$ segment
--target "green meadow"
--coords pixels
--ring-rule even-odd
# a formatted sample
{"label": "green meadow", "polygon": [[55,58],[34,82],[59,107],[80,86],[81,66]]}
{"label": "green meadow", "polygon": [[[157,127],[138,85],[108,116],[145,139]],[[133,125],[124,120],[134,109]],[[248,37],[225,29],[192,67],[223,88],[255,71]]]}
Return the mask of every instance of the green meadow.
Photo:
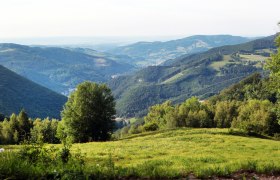
{"label": "green meadow", "polygon": [[[191,174],[197,177],[204,177],[215,176],[226,177],[240,170],[247,171],[253,171],[260,174],[271,174],[280,172],[280,142],[275,140],[238,135],[238,133],[228,129],[194,129],[185,128],[181,129],[165,130],[155,132],[143,133],[115,141],[103,142],[95,142],[79,144],[74,144],[71,148],[71,152],[79,152],[84,156],[85,162],[85,173],[90,174],[98,174],[102,177],[110,172],[110,177],[117,177],[164,178],[187,177]],[[5,146],[6,149],[16,149],[21,146]]]}

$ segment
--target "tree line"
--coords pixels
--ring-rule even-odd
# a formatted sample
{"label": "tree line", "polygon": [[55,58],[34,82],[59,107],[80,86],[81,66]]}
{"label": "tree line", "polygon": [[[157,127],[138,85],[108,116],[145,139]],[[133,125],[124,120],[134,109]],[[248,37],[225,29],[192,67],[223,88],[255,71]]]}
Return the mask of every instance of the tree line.
{"label": "tree line", "polygon": [[0,144],[18,144],[27,140],[34,142],[60,143],[60,141],[56,134],[59,121],[59,120],[55,119],[51,119],[47,118],[43,119],[38,118],[34,119],[29,118],[27,114],[23,109],[18,115],[14,113],[9,117],[6,117],[3,122],[0,122]]}

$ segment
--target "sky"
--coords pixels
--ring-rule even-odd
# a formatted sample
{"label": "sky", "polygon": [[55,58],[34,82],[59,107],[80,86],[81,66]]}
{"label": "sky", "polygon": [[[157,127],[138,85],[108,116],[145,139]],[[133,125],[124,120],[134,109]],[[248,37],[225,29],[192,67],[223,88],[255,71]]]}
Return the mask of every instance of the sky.
{"label": "sky", "polygon": [[280,19],[279,9],[280,5],[280,0],[0,0],[0,39],[27,38],[66,37],[181,37],[199,34],[228,34],[246,36],[264,36],[274,34],[280,29],[276,26]]}

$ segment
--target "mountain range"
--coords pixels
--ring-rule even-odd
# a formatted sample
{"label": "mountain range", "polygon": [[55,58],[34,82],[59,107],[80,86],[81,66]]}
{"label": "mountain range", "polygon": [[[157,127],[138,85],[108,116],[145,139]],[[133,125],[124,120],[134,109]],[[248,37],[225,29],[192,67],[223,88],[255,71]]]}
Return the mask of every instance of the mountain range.
{"label": "mountain range", "polygon": [[124,63],[119,63],[104,56],[92,55],[80,52],[79,50],[54,47],[33,47],[14,44],[0,44],[0,64],[23,76],[33,81],[57,92],[67,94],[76,87],[76,85],[86,80],[98,82],[104,82],[115,76],[133,71],[134,67],[132,65]]}
{"label": "mountain range", "polygon": [[117,101],[117,111],[119,116],[132,117],[145,115],[149,106],[169,100],[178,103],[183,101],[192,96],[198,96],[201,100],[218,93],[223,89],[239,81],[249,75],[255,72],[263,72],[263,66],[265,61],[270,55],[276,51],[274,40],[276,36],[270,36],[265,38],[254,40],[249,42],[236,45],[230,45],[213,48],[205,52],[182,56],[172,60],[168,60],[160,66],[150,66],[139,71],[131,75],[125,76],[121,76],[112,80],[108,84],[112,89]]}
{"label": "mountain range", "polygon": [[163,42],[159,41],[153,42],[139,42],[132,44],[115,48],[108,51],[112,54],[121,55],[125,55],[129,56],[134,59],[134,65],[141,67],[151,65],[158,65],[167,60],[173,59],[184,55],[196,53],[206,51],[214,47],[226,45],[231,45],[243,43],[252,40],[251,38],[242,37],[238,36],[224,35],[196,35],[180,39]]}
{"label": "mountain range", "polygon": [[[131,54],[123,54],[121,49],[126,47],[120,47],[119,52],[115,50],[111,52],[101,52],[89,48],[67,47],[63,47],[27,46],[15,44],[0,44],[0,64],[13,71],[18,74],[18,79],[32,80],[27,82],[19,82],[24,88],[26,84],[40,84],[40,88],[46,87],[61,94],[68,95],[70,91],[74,90],[77,84],[87,80],[97,82],[107,83],[113,91],[117,102],[117,108],[118,116],[131,117],[145,115],[149,106],[169,99],[175,103],[181,102],[191,96],[197,96],[202,99],[208,97],[217,93],[224,88],[240,80],[254,72],[263,72],[262,68],[264,61],[271,53],[275,52],[274,40],[275,36],[269,37],[248,42],[249,38],[235,36],[221,35],[216,36],[194,36],[178,40],[164,42],[142,43],[140,42],[130,46],[136,49],[130,50]],[[138,57],[159,50],[160,65],[144,67],[137,71],[140,67],[138,63]],[[16,107],[2,105],[2,109],[5,114],[12,112],[17,111],[21,108],[32,109],[33,105],[25,107],[22,104]],[[60,113],[47,114],[40,109],[34,108],[39,110],[37,113],[31,111],[31,115],[42,117],[49,114],[53,117],[58,117]],[[173,48],[184,46],[185,48],[190,47],[189,51],[175,52]],[[145,66],[156,63],[151,59],[145,59]],[[224,44],[235,44],[241,42],[247,42],[235,45],[228,45],[214,48],[210,48]],[[169,57],[163,52],[173,52],[173,55]],[[60,98],[65,102],[67,97],[55,95]],[[60,110],[63,103],[59,103],[60,105],[53,106]],[[2,102],[10,101],[3,96]],[[12,95],[16,98],[20,98],[18,93]],[[10,78],[2,76],[4,80]],[[163,47],[166,51],[160,51]],[[7,90],[11,86],[5,86]],[[25,92],[28,96],[31,92]],[[173,59],[168,59],[172,57],[178,57]],[[26,101],[21,100],[19,104]],[[26,78],[19,78],[19,75]],[[37,92],[33,92],[35,97]],[[2,69],[8,70],[1,66]]]}

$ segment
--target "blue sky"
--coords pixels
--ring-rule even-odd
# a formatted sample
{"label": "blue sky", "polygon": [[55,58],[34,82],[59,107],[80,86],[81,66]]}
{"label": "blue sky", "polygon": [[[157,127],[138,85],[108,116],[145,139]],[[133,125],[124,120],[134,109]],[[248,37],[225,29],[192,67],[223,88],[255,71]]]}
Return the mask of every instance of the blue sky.
{"label": "blue sky", "polygon": [[122,36],[137,37],[170,36],[186,36],[198,34],[229,34],[247,36],[261,36],[273,34],[279,30],[276,24],[280,19],[279,6],[280,8],[280,0],[0,0],[0,38],[41,37],[76,36]]}

